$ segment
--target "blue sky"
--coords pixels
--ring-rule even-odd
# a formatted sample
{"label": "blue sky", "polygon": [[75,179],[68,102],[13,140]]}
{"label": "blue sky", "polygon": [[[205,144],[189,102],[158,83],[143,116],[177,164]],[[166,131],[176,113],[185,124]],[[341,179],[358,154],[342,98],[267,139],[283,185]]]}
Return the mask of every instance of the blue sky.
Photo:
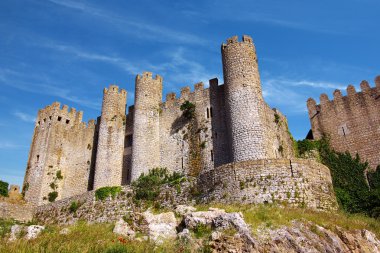
{"label": "blue sky", "polygon": [[181,87],[216,77],[223,83],[220,49],[221,44],[229,36],[247,34],[253,37],[257,50],[264,95],[270,106],[278,108],[287,116],[292,134],[298,139],[304,138],[310,128],[305,105],[308,96],[318,100],[320,94],[326,92],[331,99],[333,90],[337,88],[344,89],[349,83],[359,89],[360,80],[368,80],[372,87],[375,76],[379,74],[380,16],[380,0],[315,1],[271,0],[197,1],[168,1],[124,1],[18,0],[0,0],[0,180],[21,185],[25,171],[30,142],[38,109],[57,101],[83,111],[85,120],[97,117],[100,113],[102,89],[112,82],[128,90],[128,105],[133,104],[134,77],[143,71],[151,71],[164,76],[164,94],[173,91],[178,93]]}

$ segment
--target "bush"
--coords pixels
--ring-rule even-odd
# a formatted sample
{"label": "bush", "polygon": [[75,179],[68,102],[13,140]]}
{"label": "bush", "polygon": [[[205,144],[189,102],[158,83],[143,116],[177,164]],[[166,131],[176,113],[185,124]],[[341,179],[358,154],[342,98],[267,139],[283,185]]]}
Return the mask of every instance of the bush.
{"label": "bush", "polygon": [[75,201],[74,201],[72,202],[71,203],[71,204],[69,208],[70,213],[75,213],[81,205],[79,202]]}
{"label": "bush", "polygon": [[58,192],[54,191],[52,192],[51,192],[48,194],[48,198],[49,202],[54,202],[55,200],[58,196]]}
{"label": "bush", "polygon": [[187,119],[190,119],[194,118],[195,114],[195,104],[192,103],[188,101],[186,101],[180,106],[180,110],[183,112],[183,116]]}
{"label": "bush", "polygon": [[298,141],[298,145],[299,153],[302,154],[310,150],[318,150],[321,158],[321,162],[329,168],[331,173],[334,188],[338,203],[343,210],[350,213],[364,213],[373,216],[378,216],[379,210],[375,208],[380,206],[380,172],[369,172],[368,179],[371,189],[369,187],[365,175],[368,168],[368,163],[360,161],[359,155],[354,156],[353,158],[349,152],[342,153],[334,151],[330,147],[328,138],[324,137],[321,140],[315,141],[306,140]]}
{"label": "bush", "polygon": [[151,170],[150,169],[147,175],[141,174],[137,180],[132,183],[132,187],[134,188],[135,194],[135,199],[139,200],[154,201],[158,197],[160,193],[160,189],[162,185],[167,184],[171,186],[177,186],[186,179],[182,174],[175,172],[169,174],[166,168],[155,168]]}
{"label": "bush", "polygon": [[0,196],[8,197],[8,191],[9,183],[5,182],[0,180]]}
{"label": "bush", "polygon": [[104,187],[100,188],[95,191],[96,200],[103,200],[110,196],[112,196],[113,199],[117,194],[121,192],[121,187],[119,186],[114,186],[112,187]]}

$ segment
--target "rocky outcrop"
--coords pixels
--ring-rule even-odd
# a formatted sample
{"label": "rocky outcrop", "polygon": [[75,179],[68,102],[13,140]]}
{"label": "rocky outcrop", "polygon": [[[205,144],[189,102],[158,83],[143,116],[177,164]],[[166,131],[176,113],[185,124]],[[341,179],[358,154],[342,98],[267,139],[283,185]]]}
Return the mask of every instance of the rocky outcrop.
{"label": "rocky outcrop", "polygon": [[176,238],[177,234],[176,228],[177,226],[177,221],[173,212],[162,213],[160,214],[155,215],[149,210],[145,212],[144,211],[143,216],[148,224],[149,231],[148,232],[149,238],[154,241],[160,243],[164,240]]}
{"label": "rocky outcrop", "polygon": [[21,225],[13,225],[11,228],[11,230],[10,235],[8,240],[10,241],[14,241],[16,240],[24,235],[26,236],[22,237],[27,240],[29,240],[37,238],[38,236],[45,228],[44,226],[36,225],[25,226]]}

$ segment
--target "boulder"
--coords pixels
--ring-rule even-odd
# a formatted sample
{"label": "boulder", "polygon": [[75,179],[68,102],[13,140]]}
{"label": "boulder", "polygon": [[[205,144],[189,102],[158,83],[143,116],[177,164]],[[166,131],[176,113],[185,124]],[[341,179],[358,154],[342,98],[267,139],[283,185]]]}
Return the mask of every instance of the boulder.
{"label": "boulder", "polygon": [[180,239],[180,240],[188,242],[191,241],[192,237],[191,239],[191,234],[189,230],[187,229],[183,229],[183,231],[179,232],[177,235],[178,239]]}
{"label": "boulder", "polygon": [[155,215],[148,210],[148,211],[144,212],[143,215],[144,219],[147,221],[149,230],[148,233],[150,239],[158,243],[162,243],[164,241],[163,240],[176,238],[177,234],[176,228],[177,224],[177,222],[174,213],[172,212],[163,213]]}
{"label": "boulder", "polygon": [[184,223],[186,228],[193,229],[199,224],[208,225],[212,225],[214,219],[222,214],[225,214],[225,211],[222,209],[213,208],[209,208],[209,211],[205,211],[193,212],[186,215],[185,215],[184,219]]}
{"label": "boulder", "polygon": [[24,227],[20,225],[14,225],[11,227],[10,236],[8,240],[10,241],[14,241],[19,238],[22,231],[23,231]]}
{"label": "boulder", "polygon": [[29,240],[37,238],[37,237],[45,228],[44,226],[36,225],[32,225],[27,227],[27,232],[25,236],[25,239]]}
{"label": "boulder", "polygon": [[129,224],[122,219],[119,219],[121,220],[117,221],[113,230],[113,232],[119,235],[125,236],[126,237],[130,239],[133,239],[135,236],[135,232],[130,228]]}
{"label": "boulder", "polygon": [[177,215],[184,216],[188,214],[196,211],[196,208],[192,206],[183,205],[179,205],[175,208],[175,212]]}

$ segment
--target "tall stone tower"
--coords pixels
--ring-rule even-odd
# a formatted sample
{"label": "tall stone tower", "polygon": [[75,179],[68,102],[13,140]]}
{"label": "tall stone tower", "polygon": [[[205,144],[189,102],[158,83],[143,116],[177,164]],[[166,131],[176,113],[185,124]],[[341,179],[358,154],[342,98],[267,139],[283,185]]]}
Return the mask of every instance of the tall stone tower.
{"label": "tall stone tower", "polygon": [[160,141],[159,143],[160,135],[159,121],[160,113],[160,104],[162,100],[162,76],[156,75],[154,79],[151,72],[144,72],[141,76],[137,74],[135,86],[135,101],[134,112],[133,135],[132,158],[132,164],[131,181],[136,180],[142,173],[146,173],[151,169],[160,166]]}
{"label": "tall stone tower", "polygon": [[228,39],[226,44],[222,44],[221,50],[222,54],[223,72],[225,87],[225,100],[226,108],[227,128],[229,133],[231,158],[233,162],[255,159],[262,159],[266,157],[264,124],[265,120],[264,113],[264,100],[263,100],[256,53],[254,45],[251,37],[244,35],[240,43],[237,36]]}
{"label": "tall stone tower", "polygon": [[119,90],[118,86],[110,85],[108,90],[106,87],[103,92],[103,96],[102,109],[100,121],[98,141],[96,164],[94,182],[94,190],[106,186],[121,185],[122,181],[123,158],[126,120],[126,104],[127,92],[123,89]]}

